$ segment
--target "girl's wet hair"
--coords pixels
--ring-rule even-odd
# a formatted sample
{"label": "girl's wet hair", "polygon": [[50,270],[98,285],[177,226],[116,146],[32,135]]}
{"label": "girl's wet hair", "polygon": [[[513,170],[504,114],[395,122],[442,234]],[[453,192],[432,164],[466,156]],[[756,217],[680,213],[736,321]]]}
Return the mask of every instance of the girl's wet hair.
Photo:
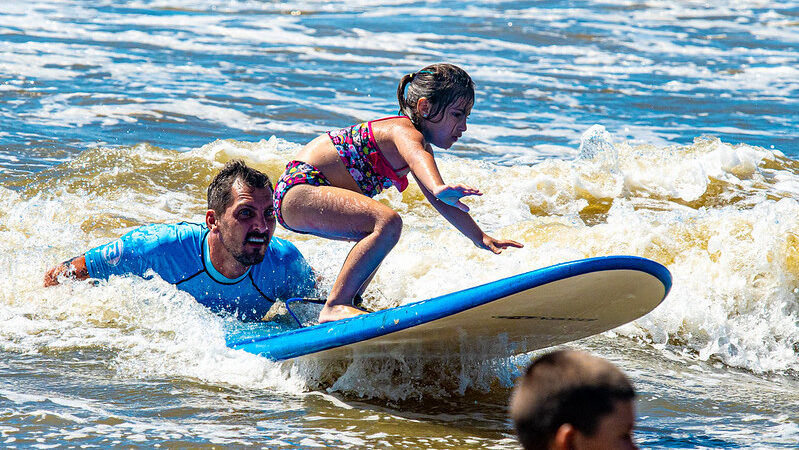
{"label": "girl's wet hair", "polygon": [[467,107],[471,108],[474,103],[474,84],[470,76],[462,69],[454,65],[446,63],[439,63],[425,67],[417,72],[404,75],[398,86],[397,94],[399,105],[399,113],[410,118],[416,127],[420,129],[421,117],[417,110],[417,103],[420,98],[425,97],[431,104],[431,111],[426,119],[435,122],[442,120],[443,112],[449,105],[460,100],[464,101]]}

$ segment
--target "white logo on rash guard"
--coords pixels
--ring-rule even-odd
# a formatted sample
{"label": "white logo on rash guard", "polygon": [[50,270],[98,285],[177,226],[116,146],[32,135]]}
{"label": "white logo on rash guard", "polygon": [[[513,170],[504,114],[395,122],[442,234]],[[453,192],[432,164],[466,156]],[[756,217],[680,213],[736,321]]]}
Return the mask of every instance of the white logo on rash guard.
{"label": "white logo on rash guard", "polygon": [[123,250],[123,244],[122,240],[117,240],[104,246],[101,250],[101,256],[106,263],[110,266],[115,266],[119,263]]}

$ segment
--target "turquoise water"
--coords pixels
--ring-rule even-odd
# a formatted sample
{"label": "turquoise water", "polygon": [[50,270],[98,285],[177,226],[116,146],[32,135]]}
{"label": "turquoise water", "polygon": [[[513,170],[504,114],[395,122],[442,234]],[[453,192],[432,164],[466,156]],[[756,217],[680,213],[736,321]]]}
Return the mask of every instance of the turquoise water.
{"label": "turquoise water", "polygon": [[[162,282],[119,278],[92,288],[79,283],[47,290],[39,286],[45,268],[145,223],[203,219],[207,183],[224,161],[242,156],[275,179],[295,151],[322,131],[396,112],[395,86],[402,75],[432,62],[451,61],[468,70],[479,88],[465,138],[437,157],[445,180],[479,186],[486,194],[470,202],[475,219],[491,233],[525,242],[525,248],[495,256],[472,247],[428,207],[415,185],[402,194],[392,190],[379,198],[404,216],[403,237],[375,277],[372,299],[376,308],[411,302],[563,261],[612,254],[642,255],[667,265],[674,277],[674,289],[661,307],[630,325],[574,344],[615,361],[630,374],[639,391],[636,439],[644,448],[794,448],[799,438],[799,137],[799,2],[545,2],[286,1],[34,1],[0,3],[0,442],[4,447],[167,446],[506,448],[517,446],[505,411],[510,385],[530,355],[508,360],[430,368],[398,357],[377,366],[358,360],[341,367],[271,362],[225,348],[224,335],[232,322],[208,313],[190,298]],[[334,277],[350,246],[278,230],[278,235],[293,240],[327,281]]]}

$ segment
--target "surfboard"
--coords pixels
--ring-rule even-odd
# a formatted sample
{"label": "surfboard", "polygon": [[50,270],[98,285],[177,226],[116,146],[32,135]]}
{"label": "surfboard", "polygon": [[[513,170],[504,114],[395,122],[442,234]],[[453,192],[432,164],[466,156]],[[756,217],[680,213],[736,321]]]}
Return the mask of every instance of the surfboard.
{"label": "surfboard", "polygon": [[281,332],[271,332],[228,341],[228,346],[278,361],[299,358],[311,358],[321,360],[341,360],[354,357],[367,358],[383,358],[390,354],[408,358],[443,359],[455,357],[485,359],[506,357],[573,341],[609,330],[644,316],[662,302],[671,288],[671,275],[667,268],[652,260],[633,256],[606,256],[567,262],[539,269],[436,297],[347,319]]}

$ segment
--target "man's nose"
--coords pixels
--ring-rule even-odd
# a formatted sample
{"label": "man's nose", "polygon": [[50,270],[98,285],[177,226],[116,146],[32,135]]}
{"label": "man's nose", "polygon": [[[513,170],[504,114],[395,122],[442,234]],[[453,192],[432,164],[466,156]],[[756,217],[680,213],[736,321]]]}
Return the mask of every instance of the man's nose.
{"label": "man's nose", "polygon": [[271,217],[267,217],[266,215],[257,215],[257,216],[253,223],[253,231],[263,234],[265,234],[268,228],[269,221],[271,220]]}

